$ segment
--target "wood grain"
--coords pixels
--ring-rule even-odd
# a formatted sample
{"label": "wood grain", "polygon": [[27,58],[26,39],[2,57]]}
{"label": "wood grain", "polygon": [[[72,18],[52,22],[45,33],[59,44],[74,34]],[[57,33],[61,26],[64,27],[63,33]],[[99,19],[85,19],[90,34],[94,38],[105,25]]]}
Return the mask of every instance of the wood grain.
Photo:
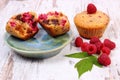
{"label": "wood grain", "polygon": [[7,59],[2,67],[1,71],[2,71],[0,75],[0,79],[3,80],[12,80],[13,70],[13,63],[14,65],[13,57],[13,53],[9,52],[8,55]]}
{"label": "wood grain", "polygon": [[[1,23],[0,30],[0,80],[120,80],[120,32],[120,11],[119,13],[120,7],[120,0],[9,0],[5,6],[0,9],[0,25]],[[18,13],[28,11],[34,11],[38,14],[50,11],[54,11],[52,10],[60,11],[66,14],[68,17],[70,21],[71,27],[72,33],[73,31],[74,38],[71,43],[66,46],[59,54],[53,57],[46,59],[40,60],[42,59],[31,59],[23,57],[17,54],[13,51],[6,45],[5,44],[4,39],[5,27],[6,23],[11,16]],[[78,52],[81,50],[74,46],[74,41],[75,37],[79,36],[73,21],[75,14],[85,10],[88,3],[93,3],[96,5],[97,9],[102,11],[108,14],[110,18],[110,22],[104,34],[100,39],[103,41],[105,38],[109,38],[109,39],[114,41],[117,45],[115,49],[112,51],[110,56],[112,61],[111,65],[107,67],[101,68],[94,66],[92,70],[93,71],[87,72],[79,79],[78,74],[75,68],[74,69],[74,64],[80,60],[76,59],[75,59],[64,57],[65,54],[69,54],[74,52]],[[85,39],[84,39],[84,41],[89,41]]]}

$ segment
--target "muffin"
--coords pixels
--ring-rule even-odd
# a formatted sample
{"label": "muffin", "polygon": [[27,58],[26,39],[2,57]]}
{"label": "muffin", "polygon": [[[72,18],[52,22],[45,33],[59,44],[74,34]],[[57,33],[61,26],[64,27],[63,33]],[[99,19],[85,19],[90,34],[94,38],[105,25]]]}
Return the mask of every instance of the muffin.
{"label": "muffin", "polygon": [[87,8],[87,11],[84,11],[75,15],[74,20],[74,22],[79,33],[82,37],[86,38],[99,37],[99,38],[102,37],[103,34],[109,22],[109,16],[103,12],[102,11],[98,11],[94,5],[95,4],[89,4]]}
{"label": "muffin", "polygon": [[61,12],[53,11],[55,12],[49,12],[45,14],[40,14],[38,20],[38,21],[43,28],[44,28],[47,33],[53,37],[56,37],[62,35],[66,33],[70,30],[70,24],[68,19],[66,15],[65,15]]}
{"label": "muffin", "polygon": [[32,38],[39,30],[37,24],[37,16],[35,12],[23,12],[25,13],[18,14],[11,17],[8,21],[6,25],[6,31],[13,36],[22,40],[26,40]]}

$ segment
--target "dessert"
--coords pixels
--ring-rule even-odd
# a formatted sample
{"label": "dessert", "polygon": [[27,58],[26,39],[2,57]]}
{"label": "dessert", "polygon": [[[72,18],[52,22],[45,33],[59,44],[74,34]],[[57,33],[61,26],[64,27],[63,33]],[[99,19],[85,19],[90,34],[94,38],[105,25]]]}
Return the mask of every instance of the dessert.
{"label": "dessert", "polygon": [[32,38],[38,31],[39,30],[37,26],[37,18],[36,13],[32,12],[26,12],[16,15],[12,16],[8,21],[6,25],[6,31],[13,36],[18,38],[22,40],[26,40]]}
{"label": "dessert", "polygon": [[82,37],[87,38],[91,38],[95,36],[97,37],[101,37],[103,34],[108,24],[110,19],[109,19],[108,15],[101,11],[98,11],[96,7],[95,8],[94,4],[90,3],[87,7],[87,10],[77,14],[76,15],[74,18],[74,22],[79,33]]}
{"label": "dessert", "polygon": [[40,14],[38,18],[38,21],[42,27],[46,30],[47,33],[53,37],[56,37],[62,35],[66,33],[70,30],[70,24],[68,19],[66,15],[65,15],[61,12],[53,11],[55,12],[49,12],[45,14]]}

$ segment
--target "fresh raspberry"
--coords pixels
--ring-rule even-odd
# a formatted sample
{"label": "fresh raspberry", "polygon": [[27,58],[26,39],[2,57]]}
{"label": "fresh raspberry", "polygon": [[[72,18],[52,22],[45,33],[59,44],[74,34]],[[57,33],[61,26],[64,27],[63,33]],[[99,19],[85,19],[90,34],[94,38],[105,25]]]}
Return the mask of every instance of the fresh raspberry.
{"label": "fresh raspberry", "polygon": [[90,39],[90,43],[93,44],[98,43],[96,42],[101,42],[98,37],[93,37]]}
{"label": "fresh raspberry", "polygon": [[89,44],[90,43],[84,42],[83,43],[81,46],[81,50],[84,52],[88,51],[86,49],[86,48]]}
{"label": "fresh raspberry", "polygon": [[101,50],[103,46],[103,43],[102,42],[99,42],[95,43],[95,44],[97,48],[97,52],[95,53],[100,54]]}
{"label": "fresh raspberry", "polygon": [[76,47],[81,47],[81,46],[83,42],[82,38],[78,37],[75,39],[75,43]]}
{"label": "fresh raspberry", "polygon": [[96,6],[94,4],[90,3],[89,5],[88,3],[87,10],[88,14],[91,14],[96,12],[97,10]]}
{"label": "fresh raspberry", "polygon": [[106,66],[110,65],[111,64],[111,60],[109,56],[107,54],[103,53],[98,57],[98,62],[103,65]]}
{"label": "fresh raspberry", "polygon": [[104,46],[108,47],[110,50],[114,49],[116,46],[116,44],[112,41],[108,39],[105,39],[104,42]]}
{"label": "fresh raspberry", "polygon": [[96,46],[93,44],[89,44],[88,46],[87,44],[86,50],[89,55],[95,54],[97,50]]}
{"label": "fresh raspberry", "polygon": [[108,56],[110,54],[111,50],[107,47],[103,47],[102,50],[102,52],[107,54]]}

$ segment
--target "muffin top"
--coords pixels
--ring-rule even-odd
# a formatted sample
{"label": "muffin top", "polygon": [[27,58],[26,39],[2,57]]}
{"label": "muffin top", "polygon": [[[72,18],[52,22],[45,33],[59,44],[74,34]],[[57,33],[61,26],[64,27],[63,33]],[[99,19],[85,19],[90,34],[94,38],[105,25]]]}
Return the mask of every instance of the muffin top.
{"label": "muffin top", "polygon": [[45,24],[49,26],[59,26],[63,27],[69,24],[69,22],[67,16],[65,15],[61,12],[54,11],[52,12],[53,11],[49,12],[46,14],[40,14],[38,20],[39,22]]}
{"label": "muffin top", "polygon": [[39,31],[37,23],[38,23],[37,20],[37,16],[35,12],[26,12],[18,14],[12,16],[8,21],[6,25],[6,30],[7,32],[15,37],[16,37],[22,40],[26,40],[31,38]]}
{"label": "muffin top", "polygon": [[[22,13],[12,16],[7,23],[7,26],[12,26],[10,27],[14,28],[21,26],[24,26],[30,28],[34,31],[38,30],[37,21],[37,16],[35,12],[26,12]],[[20,28],[19,27],[19,29],[20,29]]]}
{"label": "muffin top", "polygon": [[90,14],[89,15],[87,11],[83,11],[83,12],[76,14],[75,18],[74,16],[74,21],[77,27],[88,28],[97,28],[106,27],[109,22],[109,17],[107,16],[108,15],[101,11],[97,11],[94,13]]}

